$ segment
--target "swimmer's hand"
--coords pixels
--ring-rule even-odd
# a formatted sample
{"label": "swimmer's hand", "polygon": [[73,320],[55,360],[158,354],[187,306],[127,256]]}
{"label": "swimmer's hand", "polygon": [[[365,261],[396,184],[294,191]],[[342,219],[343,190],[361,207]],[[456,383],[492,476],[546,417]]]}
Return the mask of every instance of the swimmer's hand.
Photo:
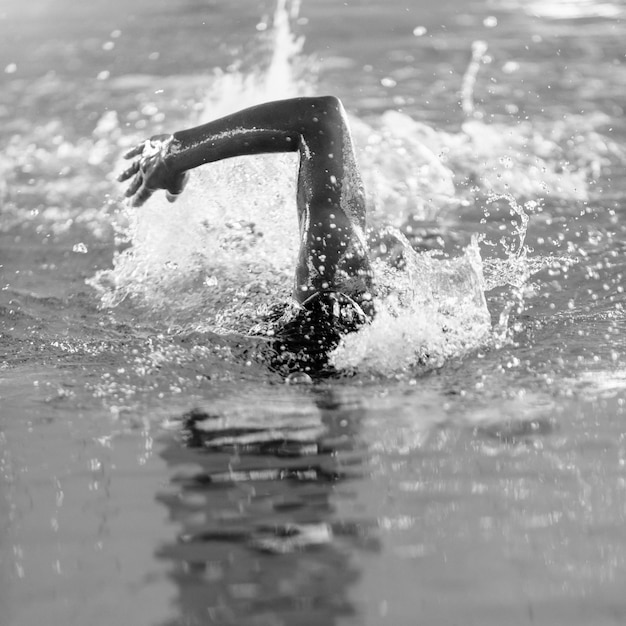
{"label": "swimmer's hand", "polygon": [[173,202],[182,193],[188,178],[188,172],[177,172],[167,163],[166,158],[169,154],[174,139],[172,135],[156,135],[128,151],[124,156],[125,160],[137,157],[129,167],[118,176],[118,181],[123,182],[134,177],[125,193],[132,207],[138,207],[145,203],[154,192],[160,189],[165,189],[168,201]]}

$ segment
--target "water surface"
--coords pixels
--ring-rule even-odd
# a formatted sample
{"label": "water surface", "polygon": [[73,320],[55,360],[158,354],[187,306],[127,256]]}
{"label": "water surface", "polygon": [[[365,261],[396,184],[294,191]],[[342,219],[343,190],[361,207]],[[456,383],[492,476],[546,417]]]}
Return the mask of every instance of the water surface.
{"label": "water surface", "polygon": [[[128,623],[154,625],[205,624],[622,624],[626,619],[626,483],[624,293],[626,190],[622,179],[626,150],[623,97],[626,81],[623,1],[482,2],[312,1],[286,8],[269,2],[19,2],[8,0],[0,10],[0,139],[0,625]],[[267,307],[289,294],[297,230],[293,205],[295,160],[289,155],[233,160],[195,172],[188,190],[174,206],[157,197],[136,213],[123,206],[115,177],[123,150],[149,134],[179,129],[254,102],[306,93],[336,93],[349,113],[369,198],[383,292],[377,322],[345,342],[333,356],[339,376],[298,385],[268,367],[261,344],[248,333]],[[384,251],[408,259],[401,272],[386,264]]]}

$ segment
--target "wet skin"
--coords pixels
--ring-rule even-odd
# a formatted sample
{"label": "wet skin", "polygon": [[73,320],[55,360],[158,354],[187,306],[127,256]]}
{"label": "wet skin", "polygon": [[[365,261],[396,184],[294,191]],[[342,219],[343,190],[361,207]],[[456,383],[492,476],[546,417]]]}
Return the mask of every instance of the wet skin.
{"label": "wet skin", "polygon": [[171,135],[157,135],[131,149],[124,157],[134,161],[119,177],[120,182],[130,180],[126,194],[132,206],[139,207],[157,190],[163,189],[171,202],[184,190],[189,170],[205,164],[231,157],[263,153],[298,152],[300,157],[297,185],[297,204],[300,232],[300,245],[293,294],[295,301],[307,308],[317,299],[325,300],[332,316],[346,302],[365,318],[373,316],[372,295],[374,288],[364,233],[366,213],[363,186],[356,162],[346,115],[341,102],[332,96],[298,98],[266,103],[243,110],[194,128],[178,131]]}

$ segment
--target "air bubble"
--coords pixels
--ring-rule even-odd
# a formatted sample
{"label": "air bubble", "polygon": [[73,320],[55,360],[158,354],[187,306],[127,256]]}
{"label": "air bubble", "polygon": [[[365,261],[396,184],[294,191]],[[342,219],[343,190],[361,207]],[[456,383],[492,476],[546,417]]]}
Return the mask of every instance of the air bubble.
{"label": "air bubble", "polygon": [[307,373],[303,372],[293,372],[288,375],[285,379],[285,384],[290,385],[308,385],[313,383],[312,379]]}

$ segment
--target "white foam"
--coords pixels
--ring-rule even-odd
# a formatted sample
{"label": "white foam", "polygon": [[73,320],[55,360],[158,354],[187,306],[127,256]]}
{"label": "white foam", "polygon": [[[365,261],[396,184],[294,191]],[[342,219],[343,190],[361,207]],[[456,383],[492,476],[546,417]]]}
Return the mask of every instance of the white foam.
{"label": "white foam", "polygon": [[[530,122],[511,126],[469,119],[459,132],[445,132],[415,121],[403,113],[390,111],[375,119],[350,118],[359,162],[368,194],[371,223],[400,225],[407,219],[434,219],[447,210],[473,201],[476,193],[505,195],[519,219],[507,235],[518,244],[505,250],[507,259],[487,262],[487,283],[477,241],[455,260],[415,254],[399,233],[394,234],[408,263],[402,271],[381,259],[376,262],[379,291],[376,320],[357,334],[346,337],[331,358],[338,367],[386,374],[439,366],[448,359],[458,357],[494,339],[484,291],[503,284],[523,285],[532,273],[550,261],[529,258],[524,242],[529,206],[519,208],[514,197],[552,196],[573,200],[588,199],[590,182],[610,161],[613,149],[594,129],[602,120],[578,117],[539,126]],[[292,155],[265,155],[218,162],[194,171],[188,188],[175,204],[170,204],[158,193],[139,211],[125,212],[123,234],[130,246],[115,256],[113,268],[99,273],[90,283],[100,291],[103,306],[112,307],[129,298],[157,320],[179,328],[246,333],[264,308],[289,296],[297,249],[295,194],[296,158]],[[201,122],[259,102],[316,92],[313,61],[302,56],[302,40],[294,36],[289,25],[295,14],[280,0],[272,28],[263,33],[270,45],[268,66],[250,71],[218,72],[205,99]],[[508,313],[495,331],[499,338],[507,336]],[[564,141],[574,136],[585,141]]]}

